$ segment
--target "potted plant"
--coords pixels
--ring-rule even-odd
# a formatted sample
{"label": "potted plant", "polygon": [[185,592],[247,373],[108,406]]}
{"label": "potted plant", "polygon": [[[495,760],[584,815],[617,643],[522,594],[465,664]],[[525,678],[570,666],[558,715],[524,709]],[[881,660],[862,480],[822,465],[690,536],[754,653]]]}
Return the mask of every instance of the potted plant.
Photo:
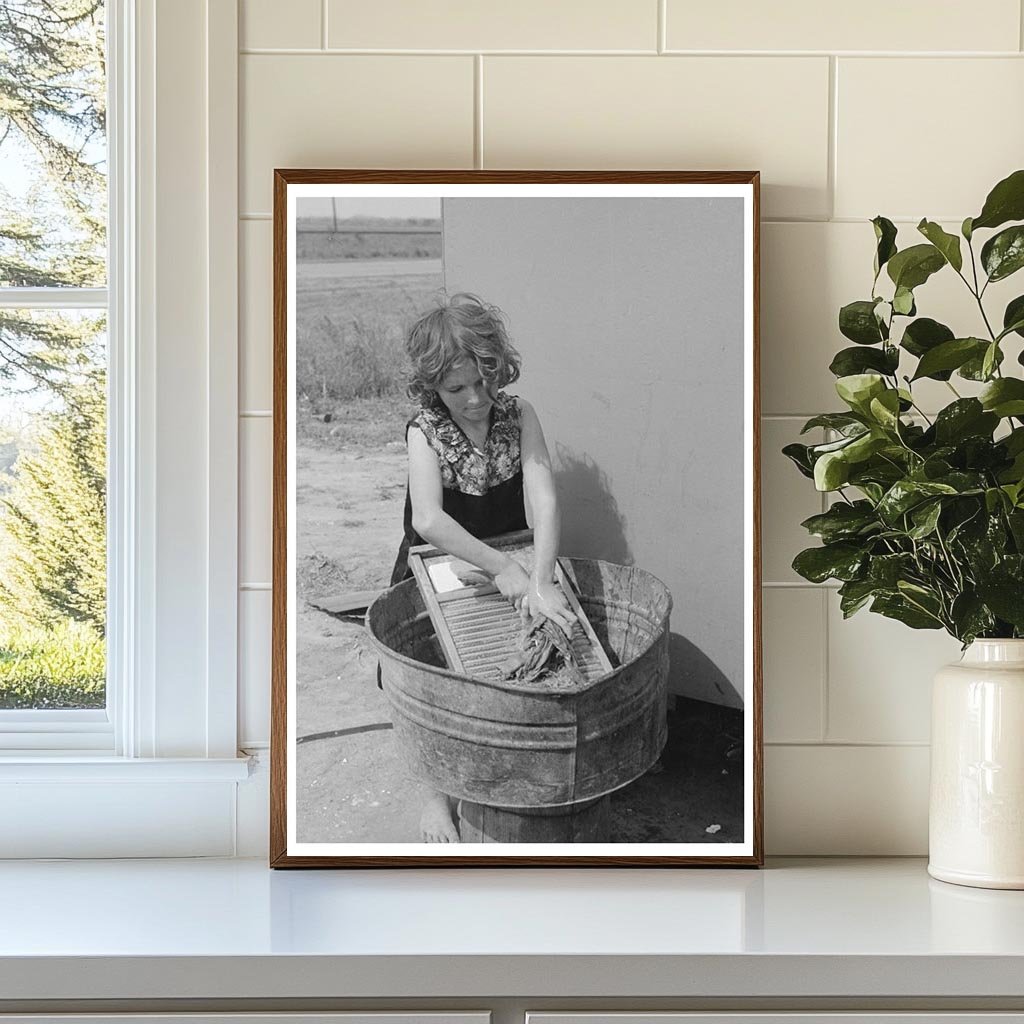
{"label": "potted plant", "polygon": [[[801,524],[823,543],[800,552],[792,564],[797,573],[814,583],[836,578],[844,618],[866,607],[916,629],[944,629],[963,643],[962,661],[939,672],[933,690],[929,872],[943,880],[994,887],[1024,888],[1024,403],[1019,336],[1024,338],[1024,293],[1015,297],[997,316],[986,290],[1024,267],[1024,170],[1020,169],[993,187],[977,216],[965,218],[957,235],[924,218],[916,227],[923,239],[899,249],[895,224],[880,215],[872,220],[876,239],[872,296],[846,304],[839,312],[839,331],[852,345],[837,352],[830,366],[844,409],[812,417],[803,429],[826,428],[824,444],[789,444],[783,451],[817,489],[835,496],[827,511]],[[915,290],[938,272],[956,275],[975,300],[978,316],[974,328],[947,325],[918,313]],[[951,399],[935,416],[927,416],[914,392],[922,380],[940,381]]]}

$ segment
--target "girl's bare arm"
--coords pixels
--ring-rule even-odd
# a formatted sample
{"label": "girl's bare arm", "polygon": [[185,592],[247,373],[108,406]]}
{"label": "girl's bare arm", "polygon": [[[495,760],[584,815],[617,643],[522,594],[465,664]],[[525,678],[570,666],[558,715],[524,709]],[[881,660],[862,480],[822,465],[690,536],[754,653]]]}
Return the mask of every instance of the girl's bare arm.
{"label": "girl's bare arm", "polygon": [[560,515],[550,458],[539,419],[530,402],[519,399],[521,418],[521,455],[525,492],[531,508],[533,521],[535,558],[528,599],[528,609],[533,614],[542,614],[556,621],[567,630],[571,630],[576,618],[561,590],[554,583],[554,567],[560,541]]}

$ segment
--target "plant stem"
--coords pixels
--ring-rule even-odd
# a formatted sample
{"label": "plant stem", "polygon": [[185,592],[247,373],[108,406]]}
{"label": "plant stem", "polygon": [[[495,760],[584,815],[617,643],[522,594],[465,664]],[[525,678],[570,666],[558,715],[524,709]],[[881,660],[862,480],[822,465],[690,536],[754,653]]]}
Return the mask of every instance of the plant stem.
{"label": "plant stem", "polygon": [[957,578],[960,591],[963,592],[964,588],[964,583],[963,576],[958,565],[951,558],[944,541],[940,530],[936,528],[936,534],[939,544],[951,573],[955,573]]}
{"label": "plant stem", "polygon": [[[977,270],[975,257],[973,252],[973,248],[971,239],[966,239],[971,260],[971,264],[974,286],[972,293],[976,299],[979,299],[978,282]],[[965,284],[967,283],[965,279]]]}

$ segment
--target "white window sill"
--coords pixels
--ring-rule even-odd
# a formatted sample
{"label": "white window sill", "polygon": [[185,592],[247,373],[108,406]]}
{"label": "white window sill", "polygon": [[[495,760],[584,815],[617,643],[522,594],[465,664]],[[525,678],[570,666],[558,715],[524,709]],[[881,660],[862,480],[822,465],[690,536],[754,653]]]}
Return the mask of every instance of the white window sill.
{"label": "white window sill", "polygon": [[243,782],[250,774],[251,757],[223,758],[130,758],[107,755],[90,755],[75,751],[70,753],[50,752],[17,753],[0,756],[0,783],[41,782],[201,782]]}

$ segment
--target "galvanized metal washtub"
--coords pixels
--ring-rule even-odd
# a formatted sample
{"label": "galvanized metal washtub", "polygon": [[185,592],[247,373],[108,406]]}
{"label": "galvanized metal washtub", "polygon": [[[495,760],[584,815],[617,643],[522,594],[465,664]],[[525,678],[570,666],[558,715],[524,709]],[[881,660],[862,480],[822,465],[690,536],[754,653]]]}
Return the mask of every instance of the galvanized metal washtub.
{"label": "galvanized metal washtub", "polygon": [[379,596],[367,611],[367,629],[380,657],[382,687],[391,705],[398,744],[410,770],[439,790],[465,801],[528,816],[536,808],[538,824],[561,807],[570,818],[580,809],[608,803],[599,799],[637,779],[654,764],[665,744],[669,625],[672,597],[662,581],[642,569],[589,559],[562,559],[563,565],[575,584],[580,602],[615,667],[612,672],[575,691],[548,691],[511,682],[498,683],[453,673],[446,668],[425,606],[414,580],[405,581]]}

